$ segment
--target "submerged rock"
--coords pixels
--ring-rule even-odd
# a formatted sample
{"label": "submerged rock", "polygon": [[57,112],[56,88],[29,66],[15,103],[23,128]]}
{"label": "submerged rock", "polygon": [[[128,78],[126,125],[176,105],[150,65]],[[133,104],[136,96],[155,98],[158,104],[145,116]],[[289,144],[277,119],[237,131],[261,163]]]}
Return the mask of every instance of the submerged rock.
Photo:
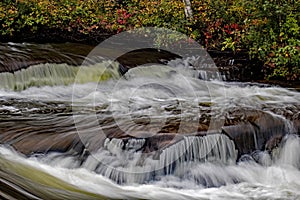
{"label": "submerged rock", "polygon": [[248,111],[244,113],[244,122],[237,125],[231,126],[227,126],[223,127],[223,132],[235,141],[237,147],[240,155],[250,153],[256,149],[263,150],[266,148],[266,144],[269,143],[268,148],[270,148],[271,141],[275,137],[281,137],[284,135],[290,133],[286,126],[287,120],[279,116],[269,113],[261,111]]}
{"label": "submerged rock", "polygon": [[[89,127],[88,118],[83,118],[80,123],[75,124],[71,116],[66,115],[64,116],[60,113],[50,112],[56,118],[51,117],[38,120],[16,117],[12,120],[10,119],[0,120],[0,142],[3,144],[10,144],[18,151],[27,155],[34,153],[45,153],[55,151],[63,152],[74,151],[78,152],[79,154],[83,152],[85,148],[92,152],[96,151],[103,146],[105,138],[111,138],[121,139],[125,141],[132,139],[145,139],[145,144],[141,148],[143,152],[158,152],[182,140],[184,136],[192,136],[201,137],[215,133],[220,133],[219,130],[207,132],[209,124],[204,123],[200,120],[197,128],[198,132],[189,132],[189,130],[195,130],[195,128],[182,128],[181,131],[185,130],[185,132],[177,132],[180,124],[180,119],[168,120],[159,133],[143,131],[137,131],[133,129],[129,132],[124,132],[115,122],[113,118],[102,119],[98,122],[103,126],[100,133],[98,128],[94,127]],[[226,117],[236,120],[228,121],[222,128],[222,133],[226,135],[233,140],[238,151],[239,156],[250,153],[256,150],[270,150],[276,147],[283,136],[290,133],[289,126],[294,126],[299,129],[299,120],[295,120],[294,123],[281,117],[267,112],[251,110],[240,110],[232,113]],[[142,123],[143,119],[141,117],[137,128],[145,126],[150,130],[147,123]],[[82,126],[83,134],[77,132]],[[70,112],[67,109],[60,112]],[[197,124],[190,123],[190,127]],[[42,115],[37,113],[37,116]]]}

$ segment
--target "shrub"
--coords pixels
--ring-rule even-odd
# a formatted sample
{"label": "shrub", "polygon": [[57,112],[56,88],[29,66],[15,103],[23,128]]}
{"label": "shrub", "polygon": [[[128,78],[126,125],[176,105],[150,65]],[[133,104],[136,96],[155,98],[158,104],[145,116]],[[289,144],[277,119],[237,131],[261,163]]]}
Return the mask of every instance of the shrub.
{"label": "shrub", "polygon": [[[261,60],[264,64],[265,78],[273,78],[291,80],[299,80],[300,76],[299,67],[299,51],[300,47],[299,34],[300,2],[292,0],[212,0],[191,0],[193,12],[193,18],[185,18],[184,5],[183,0],[124,0],[120,1],[114,0],[62,0],[58,1],[46,0],[1,0],[0,5],[0,36],[5,37],[13,37],[24,32],[35,33],[45,30],[57,30],[71,34],[80,34],[88,36],[100,34],[104,32],[112,34],[131,29],[150,26],[163,27],[179,31],[186,34],[200,42],[203,46],[209,49],[228,50],[235,52],[246,49],[253,60]],[[161,37],[156,40],[159,46],[164,42],[165,38]],[[175,34],[174,41],[181,41]]]}

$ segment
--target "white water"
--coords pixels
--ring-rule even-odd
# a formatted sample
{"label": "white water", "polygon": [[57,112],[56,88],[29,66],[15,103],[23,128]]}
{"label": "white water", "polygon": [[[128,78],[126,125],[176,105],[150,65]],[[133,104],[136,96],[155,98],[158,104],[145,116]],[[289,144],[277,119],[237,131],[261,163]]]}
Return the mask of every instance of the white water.
{"label": "white water", "polygon": [[[0,155],[8,160],[20,162],[46,172],[84,190],[114,198],[169,199],[295,199],[300,198],[300,159],[299,155],[300,147],[299,137],[291,135],[286,138],[285,143],[280,149],[274,150],[272,157],[267,152],[257,152],[259,165],[253,161],[246,161],[235,164],[236,151],[232,141],[226,137],[215,134],[201,138],[192,136],[188,136],[174,145],[166,148],[159,155],[158,159],[151,159],[158,155],[153,155],[149,158],[143,158],[144,154],[137,150],[145,143],[145,139],[132,140],[123,147],[122,140],[114,139],[106,141],[104,148],[90,156],[81,164],[77,157],[62,155],[58,153],[26,158],[12,151],[4,146],[0,147]],[[7,88],[15,88],[14,83],[0,90],[0,100],[18,99],[21,105],[27,107],[27,102],[34,101],[46,103],[56,101],[72,104],[74,113],[90,109],[81,106],[93,106],[92,112],[102,111],[102,105],[106,105],[105,111],[111,112],[114,118],[122,130],[133,135],[148,137],[146,131],[156,133],[165,123],[166,118],[177,116],[184,121],[177,133],[187,133],[192,134],[198,131],[193,126],[203,114],[199,109],[199,105],[209,105],[200,108],[210,110],[215,119],[222,119],[228,111],[243,108],[249,108],[266,112],[282,119],[286,125],[286,132],[291,133],[295,132],[290,122],[282,115],[289,113],[299,112],[300,93],[294,91],[276,87],[244,86],[213,81],[198,80],[198,74],[185,69],[157,66],[150,66],[142,69],[138,68],[130,70],[124,79],[112,80],[96,83],[94,78],[84,77],[84,81],[74,85],[70,85],[63,83],[52,87],[44,84],[27,88],[29,85],[17,87],[18,91],[12,91]],[[17,114],[23,112],[19,104],[13,105],[0,105],[0,111],[4,113]],[[132,119],[150,118],[150,125],[140,126]],[[222,126],[222,122],[211,123],[212,130],[216,130]],[[119,185],[106,178],[108,177],[125,185]],[[179,109],[181,113],[175,113],[172,109]],[[98,166],[100,162],[110,166]],[[172,160],[176,163],[168,165]],[[153,171],[157,172],[153,179]],[[124,171],[131,175],[124,175]],[[25,76],[31,80],[30,75]],[[79,75],[79,80],[83,77]],[[164,172],[159,171],[163,168]]]}
{"label": "white water", "polygon": [[[30,66],[29,68],[20,70],[13,73],[5,72],[0,74],[0,88],[20,91],[34,86],[39,87],[44,86],[67,85],[73,84],[75,80],[75,76],[78,83],[95,82],[112,78],[119,78],[119,74],[117,70],[117,63],[113,63],[108,61],[103,62],[88,66],[77,67],[65,64],[49,64],[49,63]],[[81,73],[77,73],[80,69]]]}
{"label": "white water", "polygon": [[[272,107],[278,108],[278,112],[282,112],[297,108],[294,106],[299,104],[300,93],[298,92],[278,87],[242,86],[235,84],[229,84],[225,82],[213,81],[204,81],[197,78],[193,78],[193,72],[161,66],[149,66],[151,67],[138,68],[130,70],[127,76],[127,80],[122,79],[103,82],[95,83],[96,78],[86,76],[84,82],[80,72],[78,76],[78,81],[88,83],[82,84],[70,85],[46,86],[42,83],[39,87],[34,86],[21,91],[13,91],[5,89],[0,89],[0,98],[16,98],[43,101],[67,101],[75,104],[82,103],[85,105],[91,105],[95,106],[105,104],[110,104],[110,110],[118,112],[128,112],[128,108],[137,109],[151,105],[156,109],[149,109],[146,111],[153,115],[162,114],[158,111],[162,109],[162,105],[154,106],[154,105],[166,102],[177,101],[184,112],[186,108],[188,113],[193,111],[187,107],[198,107],[198,103],[212,103],[212,109],[220,111],[226,109],[232,109],[236,107],[249,107],[262,110]],[[151,71],[162,69],[157,73],[151,74]],[[3,79],[8,77],[1,73]],[[90,73],[95,73],[93,68]],[[144,73],[142,77],[139,74]],[[73,81],[75,76],[72,76]],[[49,79],[55,82],[55,80]]]}
{"label": "white water", "polygon": [[[58,165],[48,165],[36,158],[27,159],[2,146],[0,149],[0,155],[6,159],[19,162],[33,167],[39,170],[44,171],[80,188],[93,193],[104,195],[111,198],[123,198],[164,199],[296,199],[300,198],[300,180],[299,161],[300,157],[298,152],[300,151],[300,138],[292,135],[287,137],[283,146],[278,152],[278,157],[274,158],[270,166],[264,166],[251,162],[245,162],[224,166],[220,166],[210,163],[199,164],[190,169],[194,176],[206,176],[212,179],[222,179],[226,185],[216,188],[205,188],[189,178],[179,178],[175,176],[167,176],[160,180],[152,183],[137,185],[125,185],[121,186],[114,183],[102,176],[84,168],[72,169],[65,168]],[[240,183],[235,184],[237,179]]]}
{"label": "white water", "polygon": [[[215,134],[202,137],[189,136],[173,145],[162,150],[162,152],[157,152],[153,155],[146,155],[139,151],[138,150],[144,145],[145,141],[144,139],[131,139],[126,144],[120,139],[106,139],[104,149],[101,149],[96,153],[89,156],[83,165],[86,168],[90,170],[95,171],[119,183],[135,184],[148,182],[154,179],[161,179],[163,176],[173,174],[179,177],[184,177],[190,173],[189,169],[201,163],[207,162],[214,163],[218,165],[223,165],[235,163],[237,155],[233,142],[224,135]],[[214,186],[224,184],[216,180],[211,182],[204,178],[204,180],[199,180],[200,184],[210,185]],[[72,162],[65,165],[67,166],[74,163]],[[54,159],[51,163],[56,163]]]}

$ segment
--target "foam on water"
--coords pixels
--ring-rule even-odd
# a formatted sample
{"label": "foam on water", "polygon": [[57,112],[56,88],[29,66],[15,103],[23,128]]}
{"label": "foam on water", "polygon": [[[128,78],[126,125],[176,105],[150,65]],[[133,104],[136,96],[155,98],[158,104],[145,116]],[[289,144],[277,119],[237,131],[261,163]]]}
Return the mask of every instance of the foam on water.
{"label": "foam on water", "polygon": [[1,83],[0,88],[15,90],[20,91],[30,87],[34,87],[62,85],[69,85],[74,83],[75,81],[79,83],[94,82],[102,81],[111,78],[119,78],[118,68],[118,64],[108,61],[103,61],[103,62],[88,66],[77,67],[66,64],[48,64],[50,63],[35,65],[31,66],[28,68],[17,71],[13,73],[8,72],[0,73],[0,81]]}
{"label": "foam on water", "polygon": [[138,185],[125,185],[121,186],[114,183],[108,179],[89,170],[84,168],[71,169],[47,164],[36,158],[27,159],[10,150],[2,146],[0,149],[0,156],[11,161],[16,161],[33,167],[38,170],[46,172],[54,176],[83,190],[113,198],[131,198],[154,199],[226,199],[296,199],[300,197],[299,186],[300,188],[299,154],[293,153],[288,155],[285,151],[299,152],[300,148],[300,140],[298,136],[291,135],[287,137],[279,151],[279,157],[269,166],[263,166],[253,162],[242,162],[238,164],[233,164],[225,166],[220,166],[210,163],[204,163],[196,165],[191,169],[192,176],[206,176],[213,180],[223,180],[226,185],[216,188],[205,188],[187,177],[181,178],[174,176],[166,176],[161,180],[146,184]]}
{"label": "foam on water", "polygon": [[[168,199],[292,199],[300,198],[299,188],[300,166],[300,138],[292,134],[297,132],[291,120],[293,116],[287,119],[286,115],[292,114],[299,112],[299,105],[300,93],[279,87],[253,86],[241,87],[237,84],[219,82],[222,76],[215,71],[210,75],[202,72],[185,70],[190,67],[190,61],[183,61],[169,67],[154,65],[129,70],[125,77],[98,82],[99,74],[103,73],[103,68],[83,68],[82,73],[88,76],[77,75],[78,70],[70,66],[54,65],[33,66],[14,75],[4,73],[0,74],[1,85],[0,94],[0,100],[6,103],[12,101],[17,103],[13,105],[4,105],[0,107],[0,112],[18,114],[23,106],[33,111],[30,102],[38,102],[41,108],[50,102],[62,102],[66,104],[72,104],[72,113],[78,111],[78,115],[64,118],[64,122],[59,122],[57,116],[45,121],[41,121],[40,126],[44,126],[48,123],[64,125],[78,118],[77,127],[94,136],[100,131],[95,126],[100,125],[92,121],[91,113],[103,112],[111,113],[112,117],[123,131],[140,136],[147,131],[156,133],[168,117],[179,117],[185,120],[190,127],[195,122],[199,123],[199,106],[209,112],[215,119],[223,119],[225,114],[232,110],[244,108],[249,108],[267,113],[284,122],[285,128],[278,130],[290,135],[283,139],[282,145],[271,153],[263,151],[258,151],[241,158],[236,164],[237,154],[235,145],[226,135],[214,134],[201,137],[191,135],[197,133],[197,128],[189,132],[190,136],[186,136],[161,150],[161,152],[142,152],[141,147],[146,144],[147,137],[128,140],[116,139],[105,139],[103,147],[94,151],[92,155],[79,157],[70,153],[52,153],[36,155],[26,158],[4,146],[0,147],[0,158],[21,163],[52,175],[83,190],[113,198]],[[151,122],[149,126],[139,127],[137,123],[132,123],[132,118],[139,119],[143,117]],[[218,79],[213,81],[199,80],[199,72],[203,79]],[[61,70],[67,72],[62,74],[66,77],[57,77]],[[31,74],[38,74],[39,80],[35,79]],[[106,128],[112,125],[108,123],[102,126]],[[81,115],[85,109],[89,111]],[[0,165],[0,170],[6,171]],[[114,74],[116,68],[112,68]],[[101,113],[97,117],[102,118]]]}
{"label": "foam on water", "polygon": [[[61,64],[43,64],[43,66],[32,66],[32,67],[14,74],[0,73],[1,86],[0,95],[4,97],[31,98],[42,100],[63,98],[71,101],[72,96],[75,101],[78,100],[91,97],[95,98],[121,101],[125,98],[127,101],[129,95],[133,94],[142,100],[161,99],[173,97],[181,99],[191,98],[199,102],[204,101],[209,101],[219,104],[224,107],[231,106],[249,106],[261,109],[267,104],[274,104],[286,107],[290,105],[299,103],[300,96],[299,92],[293,91],[278,87],[269,87],[251,86],[241,87],[237,84],[229,84],[217,81],[208,81],[200,80],[194,76],[194,71],[183,69],[179,67],[175,68],[173,67],[152,65],[150,66],[139,67],[132,69],[125,75],[126,79],[119,79],[116,74],[114,80],[103,82],[99,82],[98,74],[102,74],[106,65],[102,64],[89,67],[82,67],[82,72],[76,74],[78,68]],[[73,71],[68,82],[60,71],[69,71]],[[9,88],[21,90],[27,88],[26,90],[16,92],[9,90]],[[31,75],[36,73],[44,77],[35,77]],[[13,81],[13,85],[6,84],[7,80]],[[37,84],[31,84],[31,78],[35,80]],[[18,78],[18,73],[22,74],[22,78]],[[26,85],[18,87],[17,85],[22,83]],[[72,84],[76,78],[77,84]],[[9,76],[15,76],[15,78],[9,78]],[[69,85],[64,87],[67,81]],[[85,73],[85,77],[80,76]],[[118,73],[114,71],[110,73]]]}
{"label": "foam on water", "polygon": [[[227,164],[235,162],[237,155],[233,142],[224,135],[215,134],[202,137],[197,137],[193,136],[187,137],[173,145],[162,150],[162,152],[157,152],[153,155],[149,155],[145,156],[140,150],[145,143],[145,139],[131,139],[125,144],[123,140],[119,139],[106,139],[104,146],[104,149],[100,149],[97,154],[92,154],[83,164],[84,167],[108,177],[118,183],[145,183],[156,179],[160,179],[166,175],[174,174],[179,177],[184,177],[188,173],[187,169],[194,165],[205,162],[209,162],[219,164]],[[204,180],[199,180],[200,184],[211,184]],[[210,185],[221,185],[216,181]]]}

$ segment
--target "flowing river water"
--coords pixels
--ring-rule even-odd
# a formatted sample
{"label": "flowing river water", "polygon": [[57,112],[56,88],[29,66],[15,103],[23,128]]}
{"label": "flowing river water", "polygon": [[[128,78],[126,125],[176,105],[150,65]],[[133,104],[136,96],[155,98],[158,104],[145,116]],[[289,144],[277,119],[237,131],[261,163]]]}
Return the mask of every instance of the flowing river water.
{"label": "flowing river water", "polygon": [[[206,199],[300,199],[300,140],[299,135],[300,123],[300,93],[292,89],[254,83],[224,82],[224,76],[219,72],[208,73],[202,70],[190,69],[190,63],[196,63],[197,58],[178,59],[169,61],[167,65],[155,64],[130,69],[123,77],[119,72],[120,66],[117,62],[98,57],[84,66],[75,66],[83,60],[83,54],[59,52],[55,46],[38,46],[27,44],[3,44],[1,49],[0,100],[0,196],[5,199]],[[35,52],[45,56],[34,57]]]}

